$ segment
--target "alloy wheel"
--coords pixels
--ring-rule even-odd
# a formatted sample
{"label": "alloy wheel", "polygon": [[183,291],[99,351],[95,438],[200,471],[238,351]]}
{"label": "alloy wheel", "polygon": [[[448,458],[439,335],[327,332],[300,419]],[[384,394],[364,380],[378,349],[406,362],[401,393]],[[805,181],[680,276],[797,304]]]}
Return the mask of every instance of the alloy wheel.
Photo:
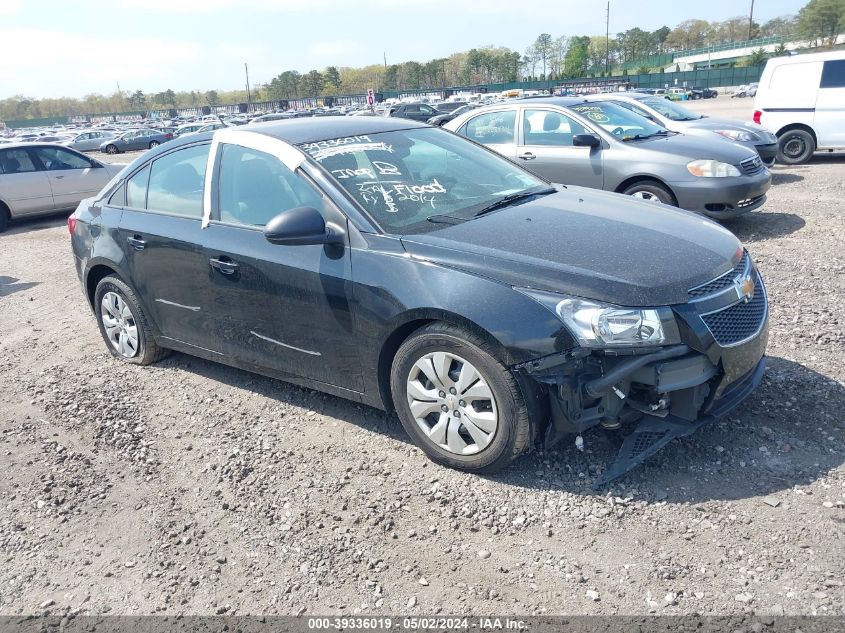
{"label": "alloy wheel", "polygon": [[655,202],[661,202],[660,198],[655,194],[651,192],[642,190],[643,191],[637,191],[631,194],[633,197],[648,201]]}
{"label": "alloy wheel", "polygon": [[110,291],[104,294],[101,301],[101,318],[107,338],[116,352],[126,358],[131,358],[137,355],[139,346],[137,324],[129,306],[119,294]]}
{"label": "alloy wheel", "polygon": [[446,352],[433,352],[424,355],[414,363],[406,381],[406,391],[409,408],[419,428],[431,442],[445,450],[458,455],[474,455],[484,450],[494,438],[498,427],[498,409],[493,391],[481,373],[469,362],[457,355]]}

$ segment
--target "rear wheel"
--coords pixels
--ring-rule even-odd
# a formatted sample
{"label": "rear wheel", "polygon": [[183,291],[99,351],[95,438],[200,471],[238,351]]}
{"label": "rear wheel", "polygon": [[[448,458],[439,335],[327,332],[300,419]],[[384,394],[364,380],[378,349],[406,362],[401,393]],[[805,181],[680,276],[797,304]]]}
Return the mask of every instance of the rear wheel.
{"label": "rear wheel", "polygon": [[152,149],[160,145],[161,144],[157,141],[151,141],[149,145],[149,149]]}
{"label": "rear wheel", "polygon": [[403,426],[416,444],[434,461],[452,468],[473,472],[495,472],[506,466],[528,447],[530,435],[529,414],[523,394],[514,377],[503,363],[497,359],[491,345],[477,336],[457,327],[443,323],[436,323],[422,328],[410,336],[399,349],[394,359],[391,372],[391,386],[394,404]]}
{"label": "rear wheel", "polygon": [[660,184],[652,181],[642,181],[634,184],[625,189],[622,193],[644,200],[654,202],[660,202],[668,205],[677,206],[673,194],[666,188]]}
{"label": "rear wheel", "polygon": [[112,144],[109,144],[106,148],[106,152],[109,154],[117,154],[119,151],[116,145]]}
{"label": "rear wheel", "polygon": [[163,358],[169,354],[169,350],[160,347],[156,344],[147,319],[134,292],[123,282],[115,276],[108,275],[98,283],[95,293],[94,307],[100,331],[111,354],[124,362],[142,365],[150,364]]}
{"label": "rear wheel", "polygon": [[778,144],[778,161],[784,164],[801,164],[807,162],[812,156],[816,148],[815,142],[812,135],[804,129],[793,129],[784,133],[779,137]]}
{"label": "rear wheel", "polygon": [[8,208],[2,203],[0,203],[0,233],[4,232],[7,229],[10,218],[10,213]]}

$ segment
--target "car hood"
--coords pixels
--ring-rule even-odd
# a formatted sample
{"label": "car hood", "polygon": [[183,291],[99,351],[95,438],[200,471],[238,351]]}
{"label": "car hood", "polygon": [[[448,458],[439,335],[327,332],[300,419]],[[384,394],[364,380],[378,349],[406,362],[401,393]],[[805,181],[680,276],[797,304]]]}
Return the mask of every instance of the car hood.
{"label": "car hood", "polygon": [[735,129],[746,130],[754,133],[762,140],[770,142],[776,142],[777,138],[769,130],[762,126],[751,122],[741,122],[725,118],[711,117],[704,117],[704,118],[691,121],[681,122],[686,126],[702,129],[712,130],[731,129]]}
{"label": "car hood", "polygon": [[733,143],[720,142],[718,137],[713,138],[696,136],[681,133],[662,137],[654,137],[642,140],[623,142],[623,144],[632,148],[646,149],[675,156],[685,160],[711,159],[736,165],[757,155],[755,151],[746,147]]}
{"label": "car hood", "polygon": [[741,256],[741,244],[730,231],[701,216],[657,203],[641,201],[622,195],[570,186],[557,193],[533,199],[469,221],[425,234],[404,236],[401,241],[411,256],[493,279],[505,284],[573,295],[625,306],[655,306],[685,303],[689,300],[688,289],[712,279],[732,269]]}

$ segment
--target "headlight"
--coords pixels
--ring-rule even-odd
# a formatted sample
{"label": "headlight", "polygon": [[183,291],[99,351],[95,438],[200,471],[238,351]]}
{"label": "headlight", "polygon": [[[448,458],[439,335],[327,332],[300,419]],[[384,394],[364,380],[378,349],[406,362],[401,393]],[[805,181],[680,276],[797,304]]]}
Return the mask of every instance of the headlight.
{"label": "headlight", "polygon": [[750,132],[743,130],[724,129],[720,130],[713,130],[718,134],[732,141],[747,142],[754,142],[760,140],[758,136]]}
{"label": "headlight", "polygon": [[671,309],[667,307],[651,308],[633,308],[613,306],[574,297],[568,297],[552,293],[521,288],[515,288],[548,308],[556,314],[582,346],[598,348],[607,347],[629,347],[674,344],[680,342],[678,331]]}
{"label": "headlight", "polygon": [[687,169],[692,175],[700,177],[737,177],[741,175],[738,169],[734,165],[713,160],[696,160],[687,164]]}

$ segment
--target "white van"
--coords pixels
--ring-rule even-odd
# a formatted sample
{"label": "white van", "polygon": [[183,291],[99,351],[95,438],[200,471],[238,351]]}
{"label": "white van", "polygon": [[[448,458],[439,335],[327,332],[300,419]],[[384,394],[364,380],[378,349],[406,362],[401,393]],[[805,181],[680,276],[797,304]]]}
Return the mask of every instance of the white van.
{"label": "white van", "polygon": [[769,59],[762,75],[754,103],[754,122],[769,128],[779,139],[778,159],[781,163],[798,164],[808,161],[816,150],[845,150],[845,50],[823,53],[807,54]]}

